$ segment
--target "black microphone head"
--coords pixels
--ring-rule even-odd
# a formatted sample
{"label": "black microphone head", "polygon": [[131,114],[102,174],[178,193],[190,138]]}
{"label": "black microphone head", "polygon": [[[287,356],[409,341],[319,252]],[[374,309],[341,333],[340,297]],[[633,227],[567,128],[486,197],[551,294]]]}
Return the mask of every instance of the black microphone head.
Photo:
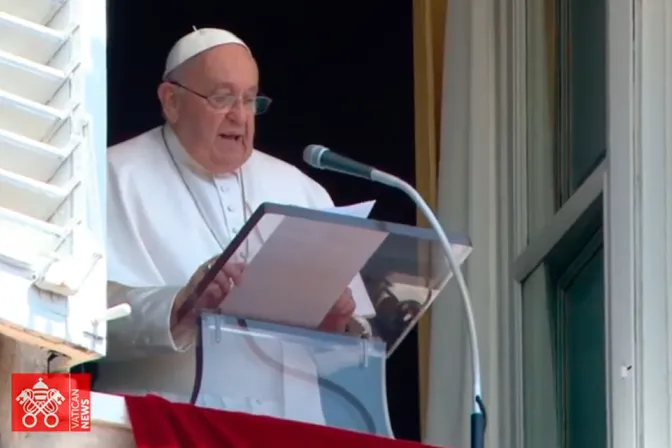
{"label": "black microphone head", "polygon": [[322,155],[330,150],[322,145],[311,144],[306,147],[303,152],[303,159],[306,163],[315,168],[323,169],[322,162]]}

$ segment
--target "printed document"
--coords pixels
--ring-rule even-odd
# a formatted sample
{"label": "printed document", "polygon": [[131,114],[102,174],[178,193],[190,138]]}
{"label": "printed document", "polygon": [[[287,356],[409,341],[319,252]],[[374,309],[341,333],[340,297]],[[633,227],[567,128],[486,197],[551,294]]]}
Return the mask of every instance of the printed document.
{"label": "printed document", "polygon": [[[375,316],[375,310],[359,273],[365,264],[381,245],[387,235],[385,231],[286,217],[278,222],[259,250],[249,262],[244,271],[241,284],[234,287],[220,308],[224,314],[309,328],[317,327],[343,292],[346,286],[350,287],[357,306],[356,314],[365,317]],[[322,211],[361,218],[367,218],[375,204],[375,200],[352,205],[327,209]]]}

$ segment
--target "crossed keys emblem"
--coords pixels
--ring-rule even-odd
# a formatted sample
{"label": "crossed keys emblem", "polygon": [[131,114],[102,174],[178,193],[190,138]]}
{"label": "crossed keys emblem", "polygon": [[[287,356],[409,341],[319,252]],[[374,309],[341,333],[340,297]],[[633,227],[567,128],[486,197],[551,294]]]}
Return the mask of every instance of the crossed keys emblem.
{"label": "crossed keys emblem", "polygon": [[60,420],[57,414],[59,408],[66,399],[58,390],[48,387],[40,377],[38,381],[31,389],[26,388],[17,396],[16,400],[22,407],[25,414],[22,418],[22,424],[27,428],[32,428],[36,426],[38,422],[38,416],[43,415],[43,419],[44,425],[48,428],[54,428],[59,424]]}

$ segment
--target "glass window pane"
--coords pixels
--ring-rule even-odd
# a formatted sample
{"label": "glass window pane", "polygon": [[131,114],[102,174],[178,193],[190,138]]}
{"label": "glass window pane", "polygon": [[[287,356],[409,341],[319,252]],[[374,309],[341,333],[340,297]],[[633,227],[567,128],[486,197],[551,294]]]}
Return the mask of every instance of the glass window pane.
{"label": "glass window pane", "polygon": [[571,94],[569,151],[571,161],[569,167],[570,194],[576,190],[602,159],[606,151],[606,21],[606,0],[571,0],[569,15],[569,77]]}
{"label": "glass window pane", "polygon": [[604,298],[604,261],[600,238],[595,238],[562,272],[542,264],[523,284],[523,364],[525,444],[527,448],[547,447],[552,448],[607,448],[606,409]]}
{"label": "glass window pane", "polygon": [[528,221],[528,234],[531,239],[540,232],[554,215],[556,210],[555,154],[558,112],[556,38],[556,0],[527,0],[527,59],[526,63],[527,111],[527,196],[529,214]]}
{"label": "glass window pane", "polygon": [[606,0],[527,0],[526,85],[527,117],[527,206],[531,212],[528,221],[528,239],[534,238],[549,222],[556,212],[585,180],[604,157],[606,148]]}
{"label": "glass window pane", "polygon": [[604,294],[604,263],[603,252],[601,249],[574,272],[568,273],[565,280],[561,280],[558,307],[560,317],[561,338],[560,342],[563,371],[561,376],[564,386],[564,419],[567,431],[565,435],[566,446],[570,448],[606,448],[607,433],[605,351]]}
{"label": "glass window pane", "polygon": [[553,307],[554,303],[545,267],[541,265],[523,284],[522,320],[523,324],[523,379],[524,389],[523,400],[524,422],[524,439],[526,448],[535,448],[539,447],[560,448],[560,402],[556,382],[557,363],[555,335],[556,333]]}

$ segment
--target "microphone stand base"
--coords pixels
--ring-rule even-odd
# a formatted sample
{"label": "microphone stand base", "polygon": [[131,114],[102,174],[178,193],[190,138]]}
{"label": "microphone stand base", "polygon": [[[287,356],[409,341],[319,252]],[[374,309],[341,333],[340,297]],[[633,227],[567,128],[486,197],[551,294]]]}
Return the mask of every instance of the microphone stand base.
{"label": "microphone stand base", "polygon": [[471,448],[485,448],[485,416],[481,413],[471,413]]}

